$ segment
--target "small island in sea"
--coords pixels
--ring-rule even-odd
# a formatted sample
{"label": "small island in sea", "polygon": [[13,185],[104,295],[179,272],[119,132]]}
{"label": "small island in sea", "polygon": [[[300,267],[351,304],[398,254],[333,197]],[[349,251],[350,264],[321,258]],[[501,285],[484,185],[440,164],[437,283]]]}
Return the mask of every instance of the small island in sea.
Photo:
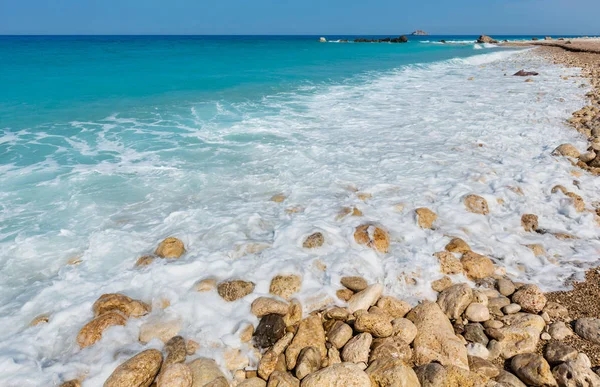
{"label": "small island in sea", "polygon": [[416,36],[427,36],[430,34],[422,30],[417,30],[413,32],[409,35]]}

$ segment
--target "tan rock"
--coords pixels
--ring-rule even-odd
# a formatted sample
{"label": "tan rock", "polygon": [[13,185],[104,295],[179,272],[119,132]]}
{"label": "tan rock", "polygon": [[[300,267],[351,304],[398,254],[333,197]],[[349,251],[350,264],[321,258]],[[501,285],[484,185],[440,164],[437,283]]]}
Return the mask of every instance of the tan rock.
{"label": "tan rock", "polygon": [[371,382],[369,377],[357,364],[351,363],[339,363],[320,370],[306,377],[302,382],[302,387],[371,387]]}
{"label": "tan rock", "polygon": [[303,244],[303,247],[309,249],[321,247],[324,243],[325,240],[323,234],[320,232],[315,232],[307,237]]}
{"label": "tan rock", "polygon": [[447,251],[438,252],[433,255],[439,260],[440,266],[440,271],[445,274],[457,274],[462,273],[463,269],[462,265],[458,259],[451,253]]}
{"label": "tan rock", "polygon": [[188,353],[186,344],[184,338],[180,336],[174,336],[165,344],[164,351],[166,352],[166,356],[163,362],[161,369],[161,374],[165,371],[167,367],[173,364],[180,363],[184,362]]}
{"label": "tan rock", "polygon": [[521,218],[521,223],[526,232],[535,232],[538,228],[538,219],[537,215],[531,214],[523,214]]}
{"label": "tan rock", "polygon": [[80,331],[77,337],[77,341],[81,348],[84,348],[92,345],[102,338],[104,330],[112,326],[121,325],[125,325],[127,321],[126,317],[121,314],[121,313],[113,311],[114,312],[108,312],[88,322]]}
{"label": "tan rock", "polygon": [[528,248],[533,252],[535,256],[542,256],[546,255],[546,252],[544,247],[540,244],[527,244],[529,245],[524,245]]}
{"label": "tan rock", "polygon": [[552,152],[552,155],[557,156],[563,156],[577,158],[581,155],[577,148],[570,144],[563,144],[559,146]]}
{"label": "tan rock", "polygon": [[457,238],[453,238],[446,246],[445,249],[449,252],[462,254],[471,251],[470,247],[465,241],[460,238],[455,237]]}
{"label": "tan rock", "polygon": [[494,271],[494,265],[490,258],[473,252],[468,252],[462,255],[461,261],[464,271],[467,277],[472,280],[478,279],[482,279],[493,275]]}
{"label": "tan rock", "polygon": [[192,355],[196,353],[200,348],[200,344],[194,340],[189,339],[189,340],[186,341],[186,351],[187,355]]}
{"label": "tan rock", "polygon": [[447,317],[451,319],[458,319],[471,303],[473,299],[473,293],[469,285],[462,283],[464,284],[458,284],[451,286],[443,291],[438,296],[437,303],[440,307],[440,308]]}
{"label": "tan rock", "polygon": [[277,368],[278,362],[280,357],[284,352],[291,342],[294,336],[292,332],[288,332],[269,349],[265,353],[261,358],[259,362],[258,369],[258,374],[262,379],[268,380],[270,376]]}
{"label": "tan rock", "polygon": [[217,280],[214,278],[207,278],[199,281],[194,287],[195,290],[199,292],[207,292],[216,289],[217,285]]}
{"label": "tan rock", "polygon": [[267,385],[266,381],[262,379],[257,377],[253,377],[245,380],[240,383],[237,387],[266,387]]}
{"label": "tan rock", "polygon": [[336,321],[330,330],[328,331],[327,336],[328,341],[336,348],[339,349],[343,347],[353,336],[353,331],[351,327],[347,324],[341,321]]}
{"label": "tan rock", "polygon": [[535,351],[539,342],[539,338],[545,326],[545,322],[540,316],[526,313],[516,313],[501,318],[500,320],[504,325],[500,328],[485,329],[488,336],[497,340],[501,356],[506,359],[510,358],[516,355]]}
{"label": "tan rock", "polygon": [[353,295],[348,301],[348,309],[349,313],[353,313],[360,309],[367,310],[378,301],[383,291],[383,286],[380,284],[374,284],[361,291]]}
{"label": "tan rock", "polygon": [[537,286],[532,284],[528,284],[523,286],[516,291],[512,296],[513,302],[519,304],[524,311],[532,313],[537,313],[541,312],[546,304],[547,300],[545,296],[541,290]]}
{"label": "tan rock", "polygon": [[284,317],[284,322],[287,327],[298,324],[302,320],[303,314],[303,309],[300,301],[296,299],[291,299],[288,312]]}
{"label": "tan rock", "polygon": [[268,382],[267,387],[300,387],[300,381],[289,373],[282,371],[276,371],[272,373],[270,378]]}
{"label": "tan rock", "polygon": [[564,186],[560,185],[556,185],[551,189],[551,193],[553,194],[558,192],[559,191],[566,195],[568,191]]}
{"label": "tan rock", "polygon": [[326,311],[325,316],[328,319],[332,319],[341,320],[345,321],[348,318],[349,314],[348,310],[346,308],[338,307],[334,307]]}
{"label": "tan rock", "polygon": [[487,215],[489,212],[487,201],[482,197],[474,194],[469,194],[464,199],[464,203],[468,211],[474,213],[478,214]]}
{"label": "tan rock", "polygon": [[127,296],[117,293],[110,294],[104,294],[93,304],[92,308],[95,318],[109,311],[116,311],[120,312],[127,317],[139,317],[147,314],[151,311],[151,307],[149,305],[137,300],[134,300]]}
{"label": "tan rock", "polygon": [[543,357],[534,353],[517,354],[511,361],[511,369],[521,380],[530,385],[537,386],[555,386],[557,385],[556,381],[551,372],[550,366]]}
{"label": "tan rock", "polygon": [[157,379],[157,387],[191,387],[193,382],[193,376],[191,371],[189,367],[185,364],[175,363],[177,364],[172,364],[166,367],[166,369],[161,373]]}
{"label": "tan rock", "polygon": [[438,216],[434,212],[427,208],[417,208],[415,211],[417,216],[417,220],[419,227],[426,229],[431,229],[434,223]]}
{"label": "tan rock", "polygon": [[297,379],[301,380],[308,375],[319,370],[321,365],[321,355],[318,349],[314,347],[305,347],[299,354],[296,368],[295,373]]}
{"label": "tan rock", "polygon": [[367,332],[371,334],[375,337],[386,337],[390,336],[393,332],[393,328],[389,317],[380,313],[371,313],[363,313],[357,316],[354,325],[354,329],[359,332]]}
{"label": "tan rock", "polygon": [[370,347],[372,343],[372,335],[369,333],[360,333],[351,339],[344,347],[341,353],[341,357],[345,362],[360,363],[368,363],[369,357]]}
{"label": "tan rock", "polygon": [[440,279],[433,281],[431,284],[432,289],[437,292],[441,292],[453,285],[452,284],[452,281],[450,277],[446,276],[445,276]]}
{"label": "tan rock", "polygon": [[153,261],[154,263],[155,257],[153,256],[147,255],[139,258],[138,259],[136,262],[135,266],[138,267],[142,267],[150,265]]}
{"label": "tan rock", "polygon": [[209,383],[213,382],[225,377],[221,370],[213,359],[203,358],[199,358],[187,364],[187,365],[192,373],[193,387],[203,387],[209,385]]}
{"label": "tan rock", "polygon": [[553,372],[553,376],[558,383],[559,386],[576,387],[589,387],[600,386],[600,376],[592,371],[590,368],[578,361],[571,360],[563,363],[554,368]]}
{"label": "tan rock", "polygon": [[368,284],[366,280],[362,277],[356,276],[349,276],[345,277],[342,277],[340,283],[347,288],[353,291],[354,292],[359,292],[367,288]]}
{"label": "tan rock", "polygon": [[313,346],[319,350],[322,359],[326,358],[327,352],[325,345],[326,339],[320,317],[315,315],[313,315],[306,318],[300,322],[298,329],[291,344],[287,348],[285,352],[286,360],[288,369],[292,369],[296,366],[297,358],[301,350],[306,347]]}
{"label": "tan rock", "polygon": [[566,195],[567,196],[572,199],[573,204],[577,212],[583,212],[585,209],[585,204],[581,196],[578,195],[572,192],[567,192]]}
{"label": "tan rock", "polygon": [[81,382],[78,380],[70,380],[68,381],[64,382],[58,387],[81,387]]}
{"label": "tan rock", "polygon": [[178,320],[161,320],[157,318],[154,319],[150,319],[140,326],[139,341],[145,344],[155,338],[156,338],[166,343],[173,337],[177,335],[181,329],[181,322]]}
{"label": "tan rock", "polygon": [[35,326],[44,323],[48,323],[50,317],[49,314],[42,314],[37,316],[30,322],[29,326]]}
{"label": "tan rock", "polygon": [[157,248],[155,252],[156,255],[162,258],[178,258],[182,256],[185,252],[184,245],[182,241],[174,237],[169,237],[162,241]]}
{"label": "tan rock", "polygon": [[354,293],[354,292],[349,289],[340,289],[336,291],[336,295],[339,299],[344,301],[348,301],[353,297]]}
{"label": "tan rock", "polygon": [[449,320],[436,302],[423,302],[414,308],[408,313],[407,318],[412,321],[417,329],[417,334],[413,342],[413,358],[416,365],[421,365],[429,363],[433,361],[437,361],[444,365],[455,365],[462,368],[468,369],[467,351],[463,344],[454,333],[453,327]]}
{"label": "tan rock", "polygon": [[415,372],[404,362],[400,359],[392,358],[380,358],[382,359],[375,360],[365,371],[370,377],[372,387],[417,387],[421,386],[418,378]]}
{"label": "tan rock", "polygon": [[251,313],[260,318],[268,314],[273,314],[286,315],[289,310],[289,305],[288,303],[271,298],[267,297],[258,297],[252,302],[251,307]]}
{"label": "tan rock", "polygon": [[150,386],[158,373],[162,362],[162,355],[160,351],[153,349],[149,349],[138,354],[128,360],[116,368],[104,384],[105,387],[146,387]]}
{"label": "tan rock", "polygon": [[289,300],[291,296],[301,290],[302,278],[297,275],[278,275],[273,278],[271,282],[269,292],[274,295],[278,296],[287,300]]}
{"label": "tan rock", "polygon": [[409,344],[404,341],[401,337],[394,336],[383,338],[378,338],[374,340],[371,346],[371,352],[369,355],[369,364],[377,360],[383,360],[391,358],[403,360],[406,363],[410,363],[412,356],[412,351]]}
{"label": "tan rock", "polygon": [[365,225],[358,226],[355,231],[354,236],[356,242],[361,245],[365,245],[381,253],[387,253],[389,249],[390,240],[389,235],[387,231],[379,227],[373,225],[367,224],[363,224]]}
{"label": "tan rock", "polygon": [[379,308],[393,319],[398,318],[404,317],[411,309],[411,305],[406,302],[390,296],[384,296],[379,298],[376,305]]}
{"label": "tan rock", "polygon": [[467,308],[464,313],[465,317],[472,322],[484,322],[490,319],[490,314],[488,309],[485,305],[477,303],[471,303]]}
{"label": "tan rock", "polygon": [[233,280],[229,281],[222,282],[218,285],[217,290],[220,296],[226,301],[231,302],[237,300],[246,296],[250,294],[254,291],[255,284],[251,282],[239,280]]}
{"label": "tan rock", "polygon": [[393,331],[393,335],[400,338],[408,344],[412,343],[417,334],[417,329],[413,323],[409,320],[405,318],[399,318],[392,321]]}
{"label": "tan rock", "polygon": [[275,194],[277,195],[273,195],[270,200],[276,203],[281,203],[286,200],[286,196],[282,194]]}

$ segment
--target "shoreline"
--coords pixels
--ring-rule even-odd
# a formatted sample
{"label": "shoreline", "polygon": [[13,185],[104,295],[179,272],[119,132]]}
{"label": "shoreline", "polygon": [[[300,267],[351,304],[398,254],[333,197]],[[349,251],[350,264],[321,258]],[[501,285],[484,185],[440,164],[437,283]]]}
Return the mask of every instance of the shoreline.
{"label": "shoreline", "polygon": [[[325,386],[340,383],[357,386],[440,385],[433,382],[449,381],[451,386],[482,386],[489,382],[508,383],[517,377],[529,383],[565,378],[565,372],[600,380],[589,368],[600,365],[598,356],[583,356],[579,353],[595,348],[573,341],[572,331],[568,339],[555,339],[570,329],[558,323],[591,316],[575,308],[570,315],[554,304],[559,302],[571,312],[567,294],[580,292],[585,283],[572,291],[543,294],[537,286],[517,283],[495,272],[497,268],[487,256],[473,252],[465,241],[455,237],[436,257],[448,274],[462,272],[479,285],[475,287],[462,283],[454,283],[446,276],[432,283],[438,293],[437,303],[424,301],[413,308],[403,300],[385,294],[382,286],[358,277],[343,277],[333,305],[348,302],[348,307],[325,306],[302,312],[302,305],[291,296],[298,290],[298,277],[277,275],[272,279],[268,297],[259,297],[251,305],[252,312],[260,321],[258,325],[242,325],[236,334],[251,347],[250,341],[265,343],[261,355],[256,349],[257,367],[248,366],[239,351],[226,351],[225,358],[230,375],[222,372],[213,360],[195,360],[186,364],[186,357],[193,355],[198,344],[191,339],[175,335],[177,330],[163,323],[146,324],[144,343],[156,338],[166,344],[139,353],[115,369],[106,386],[115,386],[134,377],[152,382],[156,377],[159,387],[175,380],[182,381],[184,386],[195,386],[198,378],[207,383],[199,385],[260,387],[277,383],[281,386]],[[105,328],[149,313],[150,306],[125,295],[103,295],[93,306],[95,318],[83,327],[80,344],[91,345],[100,338]],[[195,290],[215,292],[228,303],[242,298],[255,291],[252,282],[204,280],[198,283]],[[357,243],[380,253],[387,252],[390,241],[388,232],[368,223],[355,228],[353,238]],[[153,257],[141,257],[140,265],[145,265],[156,259],[175,259],[185,253],[185,247],[179,239],[168,239],[158,246]],[[545,368],[544,358],[532,355],[550,342],[564,342],[576,348],[576,353],[563,346],[559,348],[564,358],[552,362],[552,368],[560,368],[555,376]],[[470,194],[464,205],[470,213],[484,214],[490,211],[484,198]],[[417,208],[416,217],[420,228],[429,229],[438,216],[427,208]],[[313,233],[303,242],[306,248],[323,245],[323,234]],[[522,217],[523,229],[538,232],[537,217]],[[557,63],[575,63],[573,58],[548,51]],[[592,120],[571,122],[571,126],[583,133],[589,128],[586,124]],[[590,62],[589,73],[597,81],[597,73]],[[597,101],[599,96],[596,82],[592,98]],[[285,201],[283,196],[271,198],[274,202]],[[64,386],[77,386],[79,382],[73,380]],[[596,173],[595,168],[586,165],[590,172]],[[531,364],[541,364],[537,372]]]}

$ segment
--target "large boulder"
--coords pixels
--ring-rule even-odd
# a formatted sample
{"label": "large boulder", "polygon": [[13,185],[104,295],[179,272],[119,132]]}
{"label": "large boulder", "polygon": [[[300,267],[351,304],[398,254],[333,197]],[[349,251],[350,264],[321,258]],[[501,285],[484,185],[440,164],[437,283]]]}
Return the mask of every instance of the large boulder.
{"label": "large boulder", "polygon": [[326,339],[320,316],[313,315],[306,318],[300,322],[298,329],[291,343],[285,351],[286,361],[288,369],[293,369],[296,365],[297,359],[300,352],[303,348],[312,346],[318,349],[321,355],[321,360],[325,359],[327,352],[325,344]]}
{"label": "large boulder", "polygon": [[391,357],[389,358],[383,358],[373,361],[365,371],[370,378],[372,387],[417,387],[421,385],[415,372],[401,359]]}
{"label": "large boulder", "polygon": [[379,227],[369,224],[363,224],[365,225],[358,226],[355,231],[354,236],[356,242],[361,245],[365,245],[381,253],[387,253],[389,249],[390,240],[389,235],[387,231]]}
{"label": "large boulder", "polygon": [[550,366],[542,356],[534,353],[526,353],[515,356],[511,361],[511,369],[520,379],[529,385],[536,386],[555,386],[557,385],[556,381],[551,372]]}
{"label": "large boulder", "polygon": [[159,371],[162,363],[162,356],[161,352],[155,349],[148,349],[136,355],[117,367],[105,382],[103,387],[147,387],[151,385]]}
{"label": "large boulder", "polygon": [[600,376],[592,371],[589,367],[580,361],[571,360],[563,363],[554,368],[553,375],[559,386],[570,387],[591,387],[600,386]]}
{"label": "large boulder", "polygon": [[440,308],[437,303],[429,302],[424,302],[414,308],[408,313],[407,318],[412,321],[417,329],[417,334],[413,342],[413,357],[416,365],[421,365],[429,363],[433,361],[437,361],[444,365],[454,365],[468,370],[468,364],[467,351],[460,339],[455,335],[453,327],[448,318]]}
{"label": "large boulder", "polygon": [[118,311],[127,317],[139,317],[147,314],[151,311],[151,307],[149,305],[137,300],[134,300],[127,296],[117,293],[103,294],[93,305],[92,308],[95,318],[109,311]]}
{"label": "large boulder", "polygon": [[371,387],[371,381],[368,375],[357,365],[353,363],[338,363],[322,369],[305,377],[302,382],[301,387],[322,387],[326,386],[333,387]]}
{"label": "large boulder", "polygon": [[497,340],[500,351],[500,354],[503,358],[508,359],[516,355],[535,351],[539,342],[540,336],[545,326],[545,322],[542,317],[533,314],[523,313],[518,313],[502,317],[500,321],[504,324],[501,328],[489,328],[485,331],[489,336]]}
{"label": "large boulder", "polygon": [[125,325],[128,319],[119,312],[111,311],[103,314],[87,323],[80,331],[77,337],[77,343],[83,348],[92,345],[102,338],[104,330],[112,326]]}
{"label": "large boulder", "polygon": [[370,349],[372,342],[372,335],[369,333],[362,333],[355,336],[351,339],[348,342],[344,347],[341,353],[341,357],[345,362],[358,363],[367,363],[369,359],[369,355]]}
{"label": "large boulder", "polygon": [[575,333],[581,337],[596,344],[600,344],[600,319],[596,318],[580,318],[575,321],[574,327]]}
{"label": "large boulder", "polygon": [[442,291],[438,296],[437,303],[449,319],[458,319],[473,300],[473,293],[469,285],[464,283],[454,285]]}
{"label": "large boulder", "polygon": [[488,43],[495,44],[499,42],[489,36],[485,35],[480,35],[476,42],[481,44],[484,43]]}

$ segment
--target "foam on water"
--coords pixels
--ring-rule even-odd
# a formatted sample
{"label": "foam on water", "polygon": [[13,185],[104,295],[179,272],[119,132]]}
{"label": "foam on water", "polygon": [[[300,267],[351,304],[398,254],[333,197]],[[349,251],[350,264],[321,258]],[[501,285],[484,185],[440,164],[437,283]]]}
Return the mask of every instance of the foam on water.
{"label": "foam on water", "polygon": [[[584,149],[586,140],[562,123],[585,102],[580,78],[560,79],[579,72],[549,64],[528,53],[502,52],[426,65],[405,66],[392,72],[367,74],[351,83],[308,85],[299,90],[264,97],[261,101],[226,102],[143,111],[127,116],[118,113],[98,122],[73,122],[63,127],[64,136],[26,130],[4,133],[0,141],[14,150],[30,146],[39,146],[39,161],[25,166],[18,157],[2,167],[0,198],[0,284],[0,366],[5,386],[47,385],[86,374],[85,386],[100,386],[118,364],[140,350],[163,345],[154,341],[143,347],[137,340],[140,324],[155,317],[181,320],[183,336],[200,342],[199,356],[221,357],[225,345],[250,350],[238,342],[237,331],[243,322],[258,323],[249,311],[253,298],[267,294],[271,278],[283,272],[303,275],[303,290],[298,296],[307,310],[334,301],[341,275],[358,275],[385,285],[385,292],[416,303],[418,299],[436,297],[429,284],[442,276],[433,253],[442,250],[452,235],[465,239],[475,251],[489,256],[515,280],[536,282],[545,290],[563,289],[567,280],[580,279],[586,267],[595,264],[600,248],[599,229],[591,212],[578,213],[563,195],[549,193],[554,184],[562,184],[591,204],[600,182],[585,174],[575,178],[568,160],[551,157],[552,148],[565,141]],[[81,351],[75,342],[78,330],[92,317],[91,306],[101,293],[119,292],[154,304],[153,314],[107,330],[100,342]],[[233,303],[226,303],[214,292],[196,293],[192,285],[206,277],[244,279],[257,283],[255,293]],[[379,223],[391,232],[391,252],[382,256],[353,242],[354,227],[366,222]],[[162,239],[172,235],[183,239],[188,252],[179,261],[158,261],[143,269],[134,269],[136,258],[151,252]],[[580,239],[566,240],[524,232],[519,221],[523,213],[539,214],[541,227],[575,235]],[[490,216],[467,213],[461,199],[472,192],[488,199]],[[421,230],[415,223],[414,208],[427,206],[439,215],[435,230]],[[312,250],[302,249],[303,238],[317,230],[325,233],[325,246]],[[541,73],[532,84],[510,75],[523,67]],[[358,207],[365,216],[337,218],[341,207]],[[525,244],[543,243],[548,255],[536,258]],[[28,328],[29,321],[43,312],[52,315],[48,323]],[[281,205],[268,200],[277,192],[288,196]],[[269,247],[257,253],[244,253],[256,245]],[[373,195],[365,201],[359,200],[355,190]],[[65,263],[75,256],[83,261],[76,267]],[[165,298],[171,305],[162,311],[159,304]],[[454,281],[467,280],[458,274]]]}

